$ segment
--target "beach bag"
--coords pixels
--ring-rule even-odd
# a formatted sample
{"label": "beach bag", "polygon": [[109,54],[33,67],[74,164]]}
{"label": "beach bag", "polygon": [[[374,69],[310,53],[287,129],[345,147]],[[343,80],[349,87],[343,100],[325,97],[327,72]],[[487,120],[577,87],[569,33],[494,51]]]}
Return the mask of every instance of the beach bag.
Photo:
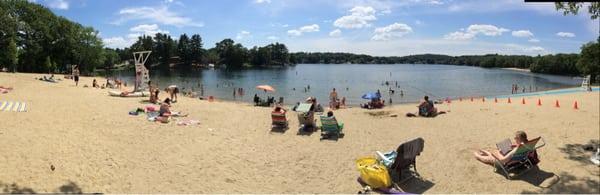
{"label": "beach bag", "polygon": [[387,168],[383,165],[378,162],[376,158],[370,157],[359,158],[356,162],[357,166],[360,173],[360,177],[362,181],[363,181],[373,189],[382,188],[386,188],[391,186],[391,179],[388,172]]}

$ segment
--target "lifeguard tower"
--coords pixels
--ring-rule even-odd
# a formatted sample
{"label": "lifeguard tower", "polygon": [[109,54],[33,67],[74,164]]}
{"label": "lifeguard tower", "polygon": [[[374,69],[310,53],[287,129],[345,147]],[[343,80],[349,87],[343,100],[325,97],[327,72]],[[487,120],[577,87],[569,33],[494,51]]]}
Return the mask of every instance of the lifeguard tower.
{"label": "lifeguard tower", "polygon": [[135,63],[136,79],[135,81],[134,92],[139,92],[147,90],[149,86],[148,87],[148,82],[150,81],[149,77],[149,73],[148,69],[144,65],[148,58],[151,52],[152,51],[142,51],[138,52],[133,52]]}

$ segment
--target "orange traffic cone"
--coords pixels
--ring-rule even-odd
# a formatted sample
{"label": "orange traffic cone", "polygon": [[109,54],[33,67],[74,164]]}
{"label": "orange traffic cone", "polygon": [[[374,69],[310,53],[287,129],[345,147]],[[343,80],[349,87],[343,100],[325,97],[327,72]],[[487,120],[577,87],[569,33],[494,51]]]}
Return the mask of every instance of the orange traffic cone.
{"label": "orange traffic cone", "polygon": [[560,101],[556,100],[555,105],[555,107],[559,108],[560,107],[559,102]]}
{"label": "orange traffic cone", "polygon": [[541,100],[542,99],[538,99],[538,101],[537,105],[540,106],[542,105]]}
{"label": "orange traffic cone", "polygon": [[578,110],[578,102],[576,101],[575,100],[573,108],[577,110]]}
{"label": "orange traffic cone", "polygon": [[508,103],[511,103],[511,100],[509,96],[508,101]]}
{"label": "orange traffic cone", "polygon": [[523,99],[522,97],[522,104],[526,104],[525,101],[524,97]]}
{"label": "orange traffic cone", "polygon": [[498,102],[498,101],[496,97],[494,99],[495,104],[496,103]]}

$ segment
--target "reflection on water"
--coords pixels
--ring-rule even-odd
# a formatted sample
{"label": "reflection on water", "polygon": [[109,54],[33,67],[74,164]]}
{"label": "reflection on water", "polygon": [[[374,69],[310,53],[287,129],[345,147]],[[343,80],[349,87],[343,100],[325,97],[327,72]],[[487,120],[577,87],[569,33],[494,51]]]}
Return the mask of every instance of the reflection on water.
{"label": "reflection on water", "polygon": [[[302,100],[309,96],[315,96],[321,103],[328,99],[328,95],[332,88],[336,88],[340,97],[347,97],[347,104],[355,105],[364,102],[360,97],[364,93],[380,90],[386,102],[392,99],[393,103],[415,102],[420,100],[425,94],[435,99],[476,96],[490,96],[510,94],[512,84],[518,84],[520,93],[523,87],[527,91],[544,90],[576,86],[582,81],[569,77],[535,74],[509,70],[447,65],[368,65],[346,64],[335,65],[317,64],[303,64],[284,68],[256,69],[231,71],[227,70],[177,70],[165,71],[155,70],[151,72],[151,80],[163,88],[173,83],[179,86],[185,91],[191,90],[200,93],[200,85],[204,86],[204,96],[212,95],[220,99],[250,102],[254,94],[258,94],[263,97],[267,96],[284,97],[287,104],[291,104]],[[129,83],[133,83],[134,77],[133,69],[112,73],[117,77],[123,79]],[[273,93],[266,93],[255,89],[256,85],[268,84],[275,87],[277,91]],[[241,88],[245,89],[245,95],[241,97],[237,93],[234,99],[233,93],[236,88]],[[389,93],[389,89],[395,90],[394,94]],[[384,85],[387,80],[389,85]],[[403,96],[399,95],[402,90]]]}

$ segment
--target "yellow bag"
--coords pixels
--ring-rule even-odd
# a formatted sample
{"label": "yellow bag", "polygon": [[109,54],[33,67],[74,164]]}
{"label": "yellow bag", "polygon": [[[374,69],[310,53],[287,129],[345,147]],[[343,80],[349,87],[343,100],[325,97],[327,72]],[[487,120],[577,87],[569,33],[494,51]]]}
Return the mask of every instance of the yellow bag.
{"label": "yellow bag", "polygon": [[356,160],[357,167],[360,172],[360,178],[372,188],[374,189],[378,188],[387,187],[391,186],[391,179],[388,172],[386,167],[378,162],[376,158],[370,157],[364,157]]}

